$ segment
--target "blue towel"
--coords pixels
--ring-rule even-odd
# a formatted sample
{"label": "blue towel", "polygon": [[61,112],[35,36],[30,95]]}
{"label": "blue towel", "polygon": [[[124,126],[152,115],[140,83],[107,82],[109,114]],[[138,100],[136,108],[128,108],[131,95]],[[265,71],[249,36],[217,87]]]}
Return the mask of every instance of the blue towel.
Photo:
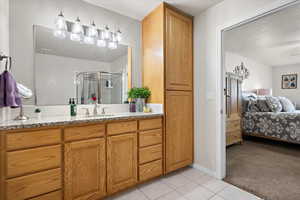
{"label": "blue towel", "polygon": [[0,76],[0,107],[6,107],[17,108],[21,106],[22,102],[21,103],[21,98],[18,91],[17,86],[17,84],[10,72],[9,73],[6,69]]}

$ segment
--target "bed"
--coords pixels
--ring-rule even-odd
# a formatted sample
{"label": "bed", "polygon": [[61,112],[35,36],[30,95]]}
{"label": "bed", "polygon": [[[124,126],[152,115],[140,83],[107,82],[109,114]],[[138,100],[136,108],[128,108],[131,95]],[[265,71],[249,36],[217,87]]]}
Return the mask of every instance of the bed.
{"label": "bed", "polygon": [[300,111],[296,111],[291,113],[283,112],[276,113],[272,112],[247,112],[243,113],[242,122],[242,129],[244,135],[260,137],[283,141],[287,142],[300,144]]}

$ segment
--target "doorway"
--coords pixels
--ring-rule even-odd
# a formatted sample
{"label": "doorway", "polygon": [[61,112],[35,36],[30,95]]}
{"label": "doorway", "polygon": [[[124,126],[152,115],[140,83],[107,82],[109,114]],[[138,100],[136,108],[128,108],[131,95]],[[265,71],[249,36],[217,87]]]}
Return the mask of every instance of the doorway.
{"label": "doorway", "polygon": [[[300,9],[299,1],[295,1],[297,2],[287,4],[283,6],[279,7],[275,9],[271,9],[253,18],[245,20],[240,23],[230,26],[225,27],[220,29],[220,42],[220,66],[221,70],[220,75],[220,92],[220,100],[219,104],[223,111],[224,115],[220,119],[220,134],[220,142],[219,140],[220,148],[218,154],[218,160],[219,166],[218,171],[223,179],[229,171],[228,168],[226,171],[226,166],[232,166],[227,163],[232,162],[231,158],[226,157],[226,128],[229,128],[226,124],[226,116],[227,112],[225,112],[226,104],[223,88],[226,88],[226,61],[226,56],[228,60],[228,55],[226,55],[226,48],[225,38],[228,33],[245,26],[247,26],[252,23],[256,23],[258,21],[263,20],[271,16],[278,15],[278,13],[283,13],[286,9],[290,9],[299,6],[299,11]],[[248,152],[252,150],[253,152],[265,154],[270,153],[268,159],[272,160],[272,156],[274,152],[285,152],[285,154],[296,155],[299,150],[297,145],[293,145],[281,144],[281,142],[276,143],[272,140],[265,139],[261,141],[255,137],[252,141],[248,140],[244,144]],[[251,85],[255,88],[247,87],[243,92],[246,90],[254,89],[256,93],[261,94],[265,92],[270,92],[265,89],[272,89],[271,87],[258,85],[254,86],[253,84]],[[235,184],[240,187],[267,199],[270,196],[266,196],[241,185]],[[236,65],[232,64],[232,68],[228,71],[232,72],[238,65],[240,70],[243,62],[237,62]],[[234,146],[241,149],[242,145],[233,143]],[[235,33],[235,34],[232,38],[236,39],[241,36]],[[231,55],[232,59],[239,60],[236,55]],[[243,48],[243,45],[240,46],[236,45],[238,48],[237,52]],[[232,154],[238,154],[237,157],[241,157],[241,153],[237,153],[233,152]],[[271,38],[263,38],[265,43],[270,42],[266,40]],[[267,29],[267,24],[270,24],[265,22],[265,26],[263,28]],[[257,150],[268,150],[263,153]],[[249,40],[250,37],[245,36],[244,39]],[[283,174],[283,178],[289,175]],[[245,53],[242,60],[245,59]],[[256,144],[262,144],[262,147]],[[256,38],[260,39],[263,37],[258,37]],[[263,75],[260,79],[264,79]],[[287,160],[287,157],[282,158]],[[269,192],[274,193],[274,190]],[[244,87],[245,89],[245,83],[243,83]],[[248,63],[246,67],[249,67]],[[243,179],[242,182],[246,182]],[[243,131],[241,127],[241,132]],[[256,162],[257,160],[252,161]],[[243,172],[243,168],[241,171]],[[269,178],[273,178],[272,176]]]}

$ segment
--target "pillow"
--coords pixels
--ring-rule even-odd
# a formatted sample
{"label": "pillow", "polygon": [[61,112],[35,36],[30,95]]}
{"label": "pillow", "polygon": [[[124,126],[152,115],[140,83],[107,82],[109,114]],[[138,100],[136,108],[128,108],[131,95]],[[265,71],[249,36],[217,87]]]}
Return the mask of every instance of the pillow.
{"label": "pillow", "polygon": [[281,112],[282,110],[282,106],[280,101],[279,98],[271,96],[267,96],[266,99],[267,104],[271,111],[274,112]]}
{"label": "pillow", "polygon": [[250,93],[244,92],[243,91],[242,96],[243,99],[248,101],[250,99],[255,99],[256,100],[257,99],[257,95],[254,93]]}
{"label": "pillow", "polygon": [[267,103],[267,100],[264,98],[260,98],[262,99],[258,99],[257,102],[257,106],[261,112],[270,112],[271,111]]}
{"label": "pillow", "polygon": [[282,105],[283,109],[282,111],[285,112],[295,112],[295,110],[296,110],[294,105],[293,104],[288,98],[284,97],[278,97]]}
{"label": "pillow", "polygon": [[250,112],[260,112],[260,110],[257,105],[257,101],[253,99],[250,98],[248,102],[248,106],[247,111]]}

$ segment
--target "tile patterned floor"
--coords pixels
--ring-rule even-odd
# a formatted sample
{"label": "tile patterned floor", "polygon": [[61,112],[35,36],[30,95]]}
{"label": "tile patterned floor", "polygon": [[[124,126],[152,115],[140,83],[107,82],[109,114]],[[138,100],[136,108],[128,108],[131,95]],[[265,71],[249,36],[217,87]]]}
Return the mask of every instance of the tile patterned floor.
{"label": "tile patterned floor", "polygon": [[198,170],[191,168],[187,168],[177,172],[173,173],[165,177],[159,178],[144,184],[140,185],[135,188],[125,191],[119,194],[105,199],[107,200],[262,200],[255,196],[236,187],[207,175]]}

